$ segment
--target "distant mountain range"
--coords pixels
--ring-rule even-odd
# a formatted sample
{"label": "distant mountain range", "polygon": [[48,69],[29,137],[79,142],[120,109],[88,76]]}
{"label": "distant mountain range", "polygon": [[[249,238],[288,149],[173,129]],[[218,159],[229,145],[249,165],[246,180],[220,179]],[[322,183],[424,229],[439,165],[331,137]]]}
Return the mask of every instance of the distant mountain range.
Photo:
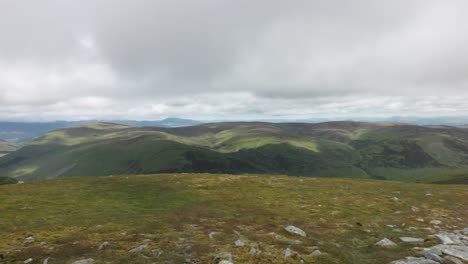
{"label": "distant mountain range", "polygon": [[80,176],[159,173],[168,172],[188,172],[278,174],[307,176],[365,178],[411,181],[427,181],[464,182],[468,180],[468,129],[448,126],[422,126],[402,124],[354,122],[297,123],[237,122],[211,123],[176,128],[154,127],[140,127],[102,122],[74,126],[49,132],[16,151],[0,158],[0,175],[25,180],[37,180],[68,176]]}
{"label": "distant mountain range", "polygon": [[[21,144],[27,143],[33,139],[53,130],[77,125],[95,122],[101,122],[101,120],[84,120],[80,121],[65,121],[43,122],[10,122],[0,121],[0,139]],[[350,118],[342,121],[369,122],[403,123],[421,125],[446,125],[462,127],[468,127],[468,117],[432,117],[428,118],[418,117],[397,117],[379,118]],[[165,127],[181,127],[213,122],[224,122],[227,120],[206,121],[194,120],[171,117],[161,120],[148,121],[126,120],[105,120],[105,122],[134,126]],[[341,121],[336,118],[316,118],[294,119],[269,119],[259,120],[259,122],[285,123],[289,122],[310,123],[315,123]]]}
{"label": "distant mountain range", "polygon": [[[93,122],[98,122],[98,120],[85,120],[83,121],[66,121],[44,122],[0,122],[0,139],[12,142],[22,143],[27,142],[48,132],[57,129]],[[145,126],[168,127],[178,127],[198,124],[202,122],[193,120],[177,118],[165,118],[167,119],[152,121],[119,120],[111,120],[110,122],[135,126]]]}

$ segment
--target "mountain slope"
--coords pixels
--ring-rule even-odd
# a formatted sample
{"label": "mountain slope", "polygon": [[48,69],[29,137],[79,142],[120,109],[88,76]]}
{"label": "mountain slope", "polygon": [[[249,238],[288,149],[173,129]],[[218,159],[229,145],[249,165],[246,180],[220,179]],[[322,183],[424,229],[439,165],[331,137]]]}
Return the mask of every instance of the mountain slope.
{"label": "mountain slope", "polygon": [[5,141],[1,139],[0,140],[0,157],[5,155],[16,150],[17,148],[18,147],[14,144],[10,142]]}
{"label": "mountain slope", "polygon": [[412,181],[444,174],[458,168],[468,167],[468,129],[443,126],[433,127],[383,123],[343,122],[333,122],[313,124],[295,123],[234,122],[202,124],[194,126],[173,128],[149,127],[137,127],[108,123],[94,123],[57,130],[48,133],[15,152],[0,159],[0,174],[27,180],[35,180],[65,176],[135,174],[170,172],[252,173],[263,173],[331,177],[347,177],[389,179]]}
{"label": "mountain slope", "polygon": [[[387,263],[393,260],[416,254],[414,247],[431,247],[435,242],[434,233],[464,228],[468,220],[466,185],[435,185],[367,180],[329,179],[257,175],[246,176],[207,174],[132,175],[117,177],[72,177],[25,184],[0,186],[0,251],[3,263],[22,263],[30,257],[38,264],[48,257],[50,263],[70,263],[82,259],[93,258],[99,263],[185,263],[189,257],[192,263],[219,263],[223,252],[230,252],[234,263],[299,263],[302,258],[305,263],[351,264],[356,263],[364,264]],[[307,236],[303,237],[285,232],[285,226],[293,225],[305,231]],[[397,243],[396,248],[382,248],[374,245],[385,237]],[[429,238],[417,244],[400,242],[399,237]],[[142,245],[148,245],[141,252],[132,253],[127,251]],[[31,235],[36,241],[26,245],[22,242]],[[431,220],[439,220],[443,223],[435,230]],[[293,251],[292,257],[285,258],[286,247]],[[108,241],[108,247],[102,250],[97,249],[104,241]],[[246,244],[242,247],[233,244],[239,239]],[[317,257],[310,254],[317,249],[323,253]],[[250,248],[255,248],[260,254],[249,254]]]}
{"label": "mountain slope", "polygon": [[[35,138],[54,130],[74,126],[81,125],[95,121],[87,121],[66,121],[44,122],[0,122],[0,138],[7,140],[11,142],[25,143],[29,142]],[[115,120],[111,122],[125,125],[138,126],[163,127],[180,127],[198,124],[202,123],[195,120],[176,118],[167,118],[162,120],[147,121],[125,120]]]}

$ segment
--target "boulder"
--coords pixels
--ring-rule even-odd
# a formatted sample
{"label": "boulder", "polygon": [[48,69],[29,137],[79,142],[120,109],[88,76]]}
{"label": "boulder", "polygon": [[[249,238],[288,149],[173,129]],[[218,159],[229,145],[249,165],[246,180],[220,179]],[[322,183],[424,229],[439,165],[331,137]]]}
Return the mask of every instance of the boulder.
{"label": "boulder", "polygon": [[445,232],[441,232],[437,234],[436,233],[435,237],[438,243],[446,245],[456,244],[460,244],[462,243],[458,237],[454,234],[452,234]]}
{"label": "boulder", "polygon": [[429,259],[423,258],[417,258],[409,257],[404,259],[393,261],[392,260],[391,264],[440,264],[437,262]]}
{"label": "boulder", "polygon": [[433,260],[439,263],[443,263],[443,259],[438,255],[430,251],[425,251],[423,254],[423,256],[427,259]]}
{"label": "boulder", "polygon": [[442,263],[447,264],[464,264],[461,260],[454,257],[449,256],[445,256]]}
{"label": "boulder", "polygon": [[468,262],[468,246],[449,246],[442,250],[443,253],[447,255],[455,257],[467,262]]}

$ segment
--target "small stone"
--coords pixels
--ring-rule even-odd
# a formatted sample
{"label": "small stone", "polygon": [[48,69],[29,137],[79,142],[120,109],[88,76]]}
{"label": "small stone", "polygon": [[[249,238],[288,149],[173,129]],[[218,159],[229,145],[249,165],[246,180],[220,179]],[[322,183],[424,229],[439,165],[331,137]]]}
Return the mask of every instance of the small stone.
{"label": "small stone", "polygon": [[23,262],[23,263],[27,264],[28,263],[32,263],[33,261],[33,259],[31,258],[28,259]]}
{"label": "small stone", "polygon": [[[225,263],[232,263],[233,259],[233,257],[231,253],[229,252],[223,252],[219,254],[217,254],[215,255],[214,260],[217,260],[224,259],[224,261],[228,261]],[[223,260],[220,262],[219,262],[220,264]]]}
{"label": "small stone", "polygon": [[219,264],[233,264],[231,261],[223,260],[218,263]]}
{"label": "small stone", "polygon": [[424,239],[419,238],[407,237],[400,237],[400,239],[402,242],[409,243],[420,243],[424,242]]}
{"label": "small stone", "polygon": [[430,224],[437,225],[439,225],[443,223],[439,220],[432,220],[431,219]]}
{"label": "small stone", "polygon": [[45,260],[44,258],[43,264],[48,264],[49,258],[48,256]]}
{"label": "small stone", "polygon": [[418,212],[419,210],[419,208],[414,206],[412,206],[411,209],[413,212]]}
{"label": "small stone", "polygon": [[251,247],[249,251],[250,252],[248,253],[253,255],[257,253],[257,250],[253,247]]}
{"label": "small stone", "polygon": [[47,245],[47,243],[43,241],[43,242],[40,243],[40,246],[43,247]]}
{"label": "small stone", "polygon": [[144,244],[146,245],[142,245],[132,249],[127,252],[129,253],[133,253],[141,251],[148,247],[148,244]]}
{"label": "small stone", "polygon": [[24,240],[23,244],[28,245],[34,243],[35,240],[33,236],[29,236]]}
{"label": "small stone", "polygon": [[318,250],[314,250],[311,254],[313,256],[320,256],[322,254],[320,250],[316,249]]}
{"label": "small stone", "polygon": [[245,243],[241,240],[239,239],[235,241],[235,246],[240,247],[244,247],[245,245]]}
{"label": "small stone", "polygon": [[217,232],[210,232],[209,235],[210,240],[211,239],[215,239],[215,236],[219,233]]}
{"label": "small stone", "polygon": [[293,251],[289,248],[287,248],[284,252],[284,256],[285,258],[289,257],[293,255]]}
{"label": "small stone", "polygon": [[385,238],[381,240],[375,244],[375,245],[383,247],[393,247],[397,246],[397,244],[390,240],[386,238]]}
{"label": "small stone", "polygon": [[392,197],[391,199],[394,201],[399,201],[399,198],[397,197]]}
{"label": "small stone", "polygon": [[284,229],[288,232],[292,234],[294,234],[304,237],[306,237],[306,233],[301,229],[297,227],[290,225],[292,226],[288,226]]}
{"label": "small stone", "polygon": [[87,259],[80,260],[73,262],[73,264],[88,264],[94,262],[95,260],[91,258]]}
{"label": "small stone", "polygon": [[101,244],[100,245],[98,248],[98,250],[103,250],[109,246],[109,242],[107,241],[106,241]]}
{"label": "small stone", "polygon": [[422,218],[417,218],[416,221],[420,222],[424,222],[424,219]]}

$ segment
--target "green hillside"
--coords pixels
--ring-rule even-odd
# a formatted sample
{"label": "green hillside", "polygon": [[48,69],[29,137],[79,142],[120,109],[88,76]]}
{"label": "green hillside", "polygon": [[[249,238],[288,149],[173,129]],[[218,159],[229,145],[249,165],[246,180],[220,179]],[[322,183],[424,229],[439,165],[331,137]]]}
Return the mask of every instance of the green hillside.
{"label": "green hillside", "polygon": [[[49,263],[72,263],[77,260],[92,258],[98,263],[188,263],[217,263],[231,255],[234,263],[298,263],[301,259],[306,263],[374,264],[383,263],[415,254],[414,246],[428,247],[436,243],[431,237],[436,231],[430,221],[439,219],[442,223],[436,227],[446,231],[465,227],[468,217],[467,205],[468,197],[466,186],[423,184],[368,180],[333,179],[255,175],[246,176],[203,174],[162,174],[106,177],[73,177],[16,185],[0,186],[0,254],[2,263],[22,263],[31,257],[36,264],[49,257]],[[395,248],[382,248],[374,245],[385,236],[398,244]],[[286,232],[285,227],[290,225],[299,226],[307,235],[303,237]],[[405,236],[429,239],[417,244],[399,242],[399,238]],[[143,245],[148,246],[135,254],[128,251]],[[323,252],[319,257],[310,254],[317,249]],[[292,251],[291,257],[284,257],[287,247]],[[24,243],[29,236],[35,240],[30,243]],[[98,249],[105,242],[109,242],[105,249]],[[244,245],[236,246],[236,240],[241,240]],[[256,253],[249,254],[253,247]]]}
{"label": "green hillside", "polygon": [[0,140],[0,157],[1,157],[7,154],[16,150],[17,148],[17,146],[15,144],[5,141],[1,139]]}
{"label": "green hillside", "polygon": [[215,123],[176,128],[135,127],[108,123],[95,123],[66,128],[50,132],[18,150],[0,159],[0,175],[13,177],[23,180],[38,180],[66,176],[139,174],[175,172],[240,173],[280,174],[310,176],[367,178],[412,181],[419,181],[428,177],[434,177],[468,167],[468,129],[444,126],[434,127],[387,123],[333,122],[313,124],[291,123],[231,122],[233,123]]}

